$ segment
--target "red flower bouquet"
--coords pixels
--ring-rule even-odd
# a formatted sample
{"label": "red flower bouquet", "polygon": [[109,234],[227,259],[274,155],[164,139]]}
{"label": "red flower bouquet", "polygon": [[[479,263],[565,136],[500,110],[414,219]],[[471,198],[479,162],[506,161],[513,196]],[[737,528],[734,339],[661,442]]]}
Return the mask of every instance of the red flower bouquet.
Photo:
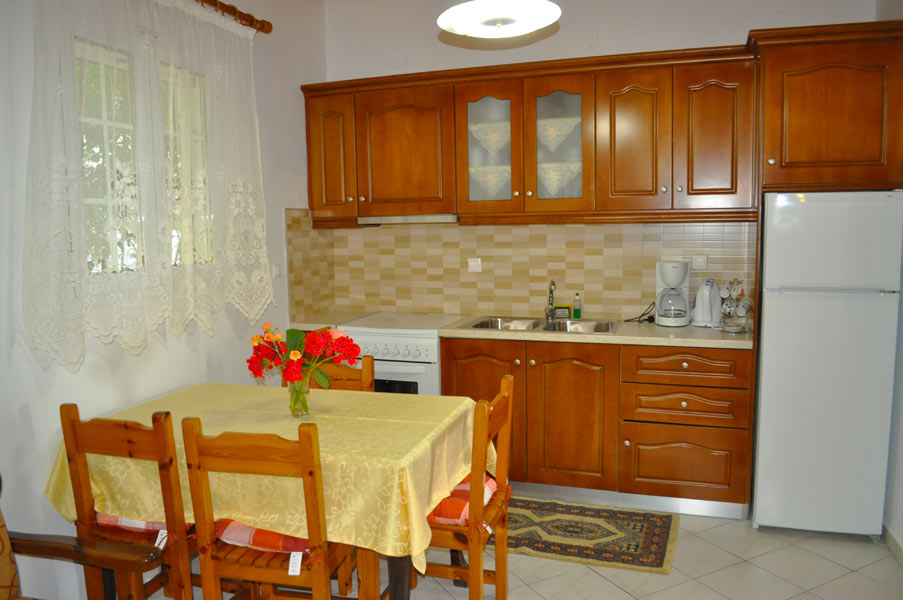
{"label": "red flower bouquet", "polygon": [[283,384],[290,388],[290,408],[293,415],[300,416],[309,413],[308,394],[311,375],[320,387],[328,389],[330,382],[329,377],[319,366],[328,361],[338,364],[344,362],[354,366],[360,354],[360,347],[348,336],[339,330],[327,328],[313,331],[307,334],[297,329],[288,329],[284,336],[275,329],[271,322],[262,324],[263,334],[252,336],[253,353],[247,361],[248,367],[255,378],[263,379],[270,371],[277,369],[281,372]]}

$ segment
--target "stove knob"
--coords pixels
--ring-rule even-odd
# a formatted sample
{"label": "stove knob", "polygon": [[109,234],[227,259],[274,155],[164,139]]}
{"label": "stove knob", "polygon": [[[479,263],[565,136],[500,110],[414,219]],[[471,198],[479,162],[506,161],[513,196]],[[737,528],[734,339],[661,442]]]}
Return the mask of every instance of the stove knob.
{"label": "stove knob", "polygon": [[362,355],[366,355],[370,353],[369,346],[368,346],[365,344],[361,346],[361,353]]}
{"label": "stove knob", "polygon": [[390,354],[390,350],[388,346],[387,345],[382,349],[381,353],[385,356],[387,356]]}
{"label": "stove knob", "polygon": [[404,357],[408,357],[411,355],[411,351],[409,348],[405,348],[403,355]]}
{"label": "stove knob", "polygon": [[421,350],[417,348],[415,348],[413,352],[413,358],[419,358],[421,355]]}
{"label": "stove knob", "polygon": [[397,347],[393,349],[392,355],[394,356],[398,356],[400,355],[400,351]]}

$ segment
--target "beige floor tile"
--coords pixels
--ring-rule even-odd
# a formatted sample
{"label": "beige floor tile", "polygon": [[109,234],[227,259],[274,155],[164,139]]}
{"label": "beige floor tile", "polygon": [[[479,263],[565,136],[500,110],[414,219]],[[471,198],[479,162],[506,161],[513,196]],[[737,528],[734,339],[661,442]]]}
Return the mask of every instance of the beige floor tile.
{"label": "beige floor tile", "polygon": [[679,584],[688,581],[690,577],[673,567],[669,574],[662,574],[622,569],[591,566],[592,569],[617,586],[637,598],[651,594]]}
{"label": "beige floor tile", "polygon": [[[412,590],[410,596],[411,600],[450,600],[453,598],[436,579],[427,577],[425,578],[420,578],[416,588]],[[383,588],[386,584],[381,582]]]}
{"label": "beige floor tile", "polygon": [[673,566],[689,576],[695,578],[718,570],[741,561],[739,557],[700,538],[696,534],[679,539],[676,543]]}
{"label": "beige floor tile", "polygon": [[642,600],[728,600],[725,596],[705,585],[695,580],[691,580],[684,583],[650,595],[642,597]]}
{"label": "beige floor tile", "polygon": [[825,600],[900,600],[901,596],[899,589],[895,589],[856,571],[811,590],[817,596]]}
{"label": "beige floor tile", "polygon": [[788,600],[822,600],[815,595],[810,592],[805,592]]}
{"label": "beige floor tile", "polygon": [[770,534],[790,542],[795,542],[800,540],[809,538],[817,534],[817,532],[805,530],[792,529],[776,527],[761,526],[758,530],[764,533]]}
{"label": "beige floor tile", "polygon": [[695,515],[680,514],[680,528],[695,533],[709,529],[732,522],[734,519],[701,516]]}
{"label": "beige floor tile", "polygon": [[607,600],[634,600],[632,596],[622,590],[588,567],[584,567],[582,570],[539,581],[531,586],[539,595],[548,600],[598,600],[603,598]]}
{"label": "beige floor tile", "polygon": [[796,585],[805,590],[811,589],[841,576],[849,572],[847,568],[798,546],[789,545],[751,559],[750,562]]}
{"label": "beige floor tile", "polygon": [[732,600],[785,600],[806,591],[748,562],[745,561],[699,578],[700,582],[714,589]]}
{"label": "beige floor tile", "polygon": [[509,572],[525,583],[531,585],[537,582],[564,574],[578,572],[589,568],[578,563],[540,558],[522,554],[509,553]]}
{"label": "beige floor tile", "polygon": [[820,533],[809,538],[795,542],[795,544],[840,564],[850,569],[859,569],[888,556],[889,552],[881,542],[873,542],[868,536]]}
{"label": "beige floor tile", "polygon": [[858,570],[859,572],[874,579],[878,580],[887,585],[896,589],[903,590],[903,569],[892,555]]}
{"label": "beige floor tile", "polygon": [[697,536],[742,558],[749,559],[789,544],[789,542],[769,533],[753,528],[749,520],[736,521],[700,532]]}

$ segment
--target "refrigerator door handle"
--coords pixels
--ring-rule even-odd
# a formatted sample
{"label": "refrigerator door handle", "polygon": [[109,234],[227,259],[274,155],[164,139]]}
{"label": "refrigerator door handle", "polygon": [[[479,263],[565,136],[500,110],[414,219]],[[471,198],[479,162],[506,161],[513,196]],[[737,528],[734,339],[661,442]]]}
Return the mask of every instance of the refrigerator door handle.
{"label": "refrigerator door handle", "polygon": [[842,288],[820,287],[806,287],[781,286],[774,288],[764,288],[763,291],[769,293],[826,293],[871,294],[871,293],[883,295],[888,294],[898,294],[900,290],[891,290],[883,288]]}

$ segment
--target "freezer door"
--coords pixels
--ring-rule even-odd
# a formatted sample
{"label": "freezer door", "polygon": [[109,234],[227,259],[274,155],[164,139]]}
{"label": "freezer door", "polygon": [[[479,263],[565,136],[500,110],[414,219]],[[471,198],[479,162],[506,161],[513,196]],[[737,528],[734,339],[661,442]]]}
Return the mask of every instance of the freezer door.
{"label": "freezer door", "polygon": [[763,293],[758,394],[755,487],[753,499],[753,524],[844,533],[881,534],[882,526],[897,335],[898,294]]}
{"label": "freezer door", "polygon": [[903,191],[888,192],[792,193],[766,194],[764,212],[763,289],[816,287],[827,288],[899,289],[903,251]]}

